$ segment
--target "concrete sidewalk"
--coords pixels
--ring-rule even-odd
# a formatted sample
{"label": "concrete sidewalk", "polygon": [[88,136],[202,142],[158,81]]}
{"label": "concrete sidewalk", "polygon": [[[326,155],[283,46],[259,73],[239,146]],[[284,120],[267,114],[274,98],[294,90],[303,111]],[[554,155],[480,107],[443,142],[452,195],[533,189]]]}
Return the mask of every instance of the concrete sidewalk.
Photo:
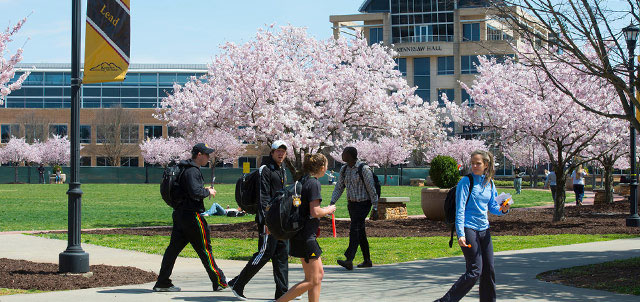
{"label": "concrete sidewalk", "polygon": [[[534,279],[538,273],[554,269],[640,256],[640,238],[496,253],[496,273],[498,301],[638,301],[638,297],[570,287],[542,282]],[[321,301],[431,301],[443,295],[464,270],[464,260],[461,256],[387,265],[380,265],[370,269],[356,269],[350,272],[330,264],[325,267],[324,277]],[[183,291],[178,293],[155,293],[151,291],[153,283],[138,285],[21,295],[0,296],[0,301],[50,301],[54,302],[85,301],[238,301],[230,291],[212,292],[210,283],[199,259],[178,258],[172,278],[177,286],[182,287]],[[57,263],[59,253],[66,249],[66,241],[46,239],[38,237],[15,234],[0,235],[0,257],[43,262]],[[89,253],[91,264],[125,265],[158,272],[161,260],[161,255],[152,255],[85,244],[83,248]],[[267,265],[246,287],[245,294],[253,301],[263,301],[273,298],[274,287],[271,266]],[[220,260],[219,264],[230,279],[244,267],[245,261]],[[303,279],[303,273],[300,265],[290,265],[290,286]],[[478,290],[476,286],[463,301],[478,301]]]}

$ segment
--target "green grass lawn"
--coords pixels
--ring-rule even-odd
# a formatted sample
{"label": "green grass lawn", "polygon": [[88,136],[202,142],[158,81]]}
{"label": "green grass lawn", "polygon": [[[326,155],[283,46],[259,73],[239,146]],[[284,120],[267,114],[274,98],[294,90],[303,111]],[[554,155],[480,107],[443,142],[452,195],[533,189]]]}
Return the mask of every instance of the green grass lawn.
{"label": "green grass lawn", "polygon": [[7,295],[21,294],[40,293],[44,292],[45,291],[33,290],[28,290],[16,289],[0,288],[0,296]]}
{"label": "green grass lawn", "polygon": [[[387,238],[373,237],[369,239],[371,247],[372,261],[377,264],[385,264],[462,255],[461,249],[456,246],[449,248],[448,243],[449,237],[401,237]],[[616,234],[610,235],[586,235],[564,234],[562,235],[515,236],[493,236],[494,252],[516,250],[590,242],[632,238],[637,236]],[[169,236],[106,235],[83,234],[82,241],[86,243],[121,249],[133,250],[153,254],[163,254],[169,242]],[[257,239],[230,239],[212,238],[212,246],[214,257],[222,259],[243,260],[249,260],[257,248]],[[323,252],[323,263],[335,264],[337,259],[344,258],[343,254],[348,244],[348,238],[328,238],[324,237],[318,239]],[[38,236],[49,238],[66,240],[66,234],[39,234]],[[198,257],[189,245],[180,255],[184,257]],[[363,261],[359,252],[354,261],[358,263]],[[299,259],[290,258],[290,262],[297,263]]]}
{"label": "green grass lawn", "polygon": [[[171,224],[171,209],[161,200],[158,184],[85,184],[81,187],[84,193],[82,197],[82,228],[88,228],[157,226]],[[2,207],[0,214],[0,231],[21,230],[55,230],[67,228],[67,185],[11,184],[1,184],[0,189],[0,203]],[[410,197],[410,201],[407,205],[408,215],[422,215],[420,200],[421,187],[395,186],[383,186],[382,196],[395,196]],[[522,194],[514,197],[515,202],[514,207],[527,207],[552,203],[549,191],[523,190]],[[205,206],[209,207],[214,200],[224,207],[237,207],[234,197],[236,185],[216,185],[217,195],[213,200],[205,199]],[[215,216],[206,218],[210,224],[252,221],[255,217],[249,216],[234,218]],[[348,217],[346,202],[346,192],[338,202],[336,217]],[[331,198],[333,186],[325,185],[322,190],[323,204],[328,204]],[[498,192],[514,193],[514,189],[503,189],[499,188]],[[573,194],[567,194],[569,201]]]}
{"label": "green grass lawn", "polygon": [[[547,272],[537,275],[539,279],[547,280],[548,278],[552,278],[554,283],[560,283],[566,285],[607,291],[624,294],[640,296],[640,280],[637,273],[640,269],[640,257],[630,259],[620,260],[590,265],[567,268]],[[599,276],[595,280],[593,276]]]}

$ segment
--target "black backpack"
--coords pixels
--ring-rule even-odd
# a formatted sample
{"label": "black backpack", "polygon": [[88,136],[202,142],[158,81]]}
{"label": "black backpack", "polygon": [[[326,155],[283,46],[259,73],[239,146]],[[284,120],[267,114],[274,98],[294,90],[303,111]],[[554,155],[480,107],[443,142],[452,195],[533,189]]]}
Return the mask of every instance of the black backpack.
{"label": "black backpack", "polygon": [[165,168],[163,173],[162,180],[160,186],[160,191],[162,198],[170,207],[175,208],[183,201],[179,193],[179,180],[181,176],[185,169],[174,163],[172,163]]}
{"label": "black backpack", "polygon": [[[266,211],[265,219],[265,223],[270,233],[279,240],[287,240],[292,238],[303,228],[308,217],[308,213],[301,213],[301,203],[300,196],[303,184],[309,177],[303,177],[302,179],[287,187],[277,192],[276,196],[271,200],[271,204]],[[296,201],[294,197],[298,198]]]}
{"label": "black backpack", "polygon": [[[449,226],[451,233],[450,237],[449,246],[451,248],[453,244],[453,237],[455,230],[456,205],[456,198],[457,184],[447,192],[447,195],[444,203],[445,223]],[[468,203],[474,183],[473,177],[471,173],[465,176],[468,177],[470,182],[469,191],[466,202]]]}
{"label": "black backpack", "polygon": [[[380,198],[381,194],[381,186],[378,177],[373,170],[374,169],[369,169],[371,170],[374,182],[374,187],[378,198]],[[364,185],[365,182],[363,174],[363,169],[365,165],[365,163],[361,163],[358,167],[358,173]],[[344,165],[340,173],[340,177],[343,177],[345,169],[346,169],[346,165]],[[344,182],[344,177],[343,180]]]}
{"label": "black backpack", "polygon": [[262,170],[267,166],[263,165],[259,169],[247,174],[243,174],[243,176],[237,180],[236,184],[235,193],[235,198],[238,205],[241,209],[248,213],[253,214],[257,214],[259,207],[260,181]]}

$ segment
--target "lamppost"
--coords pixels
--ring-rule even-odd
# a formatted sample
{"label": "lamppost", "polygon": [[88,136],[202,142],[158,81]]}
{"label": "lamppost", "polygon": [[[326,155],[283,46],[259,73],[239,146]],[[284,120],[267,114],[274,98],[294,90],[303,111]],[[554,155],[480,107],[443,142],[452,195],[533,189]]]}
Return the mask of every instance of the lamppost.
{"label": "lamppost", "polygon": [[[632,123],[630,126],[630,179],[630,215],[626,220],[626,225],[632,227],[636,227],[640,226],[640,216],[638,215],[637,204],[637,188],[638,184],[637,182],[636,165],[635,136],[636,132]],[[628,64],[630,97],[631,98],[635,92],[634,91],[634,82],[635,78],[634,65],[634,52],[638,35],[640,31],[637,27],[632,24],[622,29],[626,41],[629,54],[628,58],[629,60]],[[635,116],[635,109],[632,101],[630,104],[632,113],[633,111]]]}

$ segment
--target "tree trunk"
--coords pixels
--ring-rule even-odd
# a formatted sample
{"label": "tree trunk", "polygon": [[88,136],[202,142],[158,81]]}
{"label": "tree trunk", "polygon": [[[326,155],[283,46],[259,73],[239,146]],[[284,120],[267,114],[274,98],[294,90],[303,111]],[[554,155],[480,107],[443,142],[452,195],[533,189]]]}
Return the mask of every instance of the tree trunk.
{"label": "tree trunk", "polygon": [[298,156],[295,157],[297,158],[295,162],[293,162],[288,158],[285,159],[285,163],[287,167],[291,173],[292,176],[294,181],[299,180],[303,175],[302,166],[302,162],[298,158],[300,157]]}
{"label": "tree trunk", "polygon": [[556,183],[556,198],[554,204],[554,211],[553,222],[557,222],[563,220],[564,220],[564,211],[566,195],[565,187],[566,185],[566,176],[562,163],[556,171],[555,171],[557,176]]}
{"label": "tree trunk", "polygon": [[609,164],[610,163],[606,163],[604,166],[604,179],[605,197],[605,201],[610,204],[613,203],[613,163]]}

